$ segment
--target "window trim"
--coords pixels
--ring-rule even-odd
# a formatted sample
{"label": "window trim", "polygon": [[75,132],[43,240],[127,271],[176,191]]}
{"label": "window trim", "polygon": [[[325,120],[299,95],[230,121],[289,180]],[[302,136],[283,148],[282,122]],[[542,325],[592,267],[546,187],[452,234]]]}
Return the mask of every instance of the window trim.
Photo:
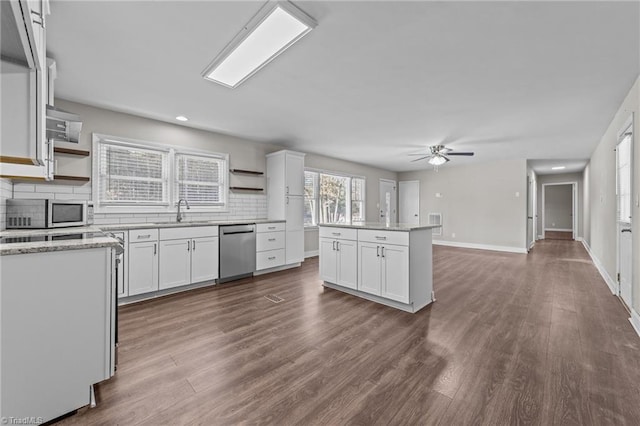
{"label": "window trim", "polygon": [[[363,200],[363,216],[366,221],[366,185],[367,181],[366,176],[330,170],[305,167],[303,172],[309,172],[328,175],[345,178],[349,178],[348,190],[349,202],[348,207],[349,217],[352,218],[351,206],[352,202],[351,195],[353,190],[352,187],[352,183],[354,178],[363,180],[365,187],[365,197]],[[318,224],[314,225],[310,225],[304,224],[305,231],[317,230],[320,226]],[[319,218],[319,203],[316,202],[316,217]],[[319,198],[319,187],[316,187],[316,200]],[[349,224],[353,222],[350,218]],[[318,176],[318,186],[320,180]],[[325,225],[332,225],[330,224],[322,224]]]}
{"label": "window trim", "polygon": [[[208,212],[223,213],[228,212],[229,206],[229,154],[202,150],[154,142],[96,133],[92,133],[92,196],[95,212],[100,214],[109,213],[173,213],[177,212],[177,202],[175,195],[177,191],[176,170],[176,154],[183,154],[217,158],[223,160],[223,169],[222,174],[223,178],[224,202],[219,205],[191,205],[190,212]],[[168,196],[168,204],[145,205],[120,203],[116,204],[99,203],[99,145],[104,142],[129,147],[134,147],[165,152],[168,154],[166,161],[168,184],[167,192]]]}

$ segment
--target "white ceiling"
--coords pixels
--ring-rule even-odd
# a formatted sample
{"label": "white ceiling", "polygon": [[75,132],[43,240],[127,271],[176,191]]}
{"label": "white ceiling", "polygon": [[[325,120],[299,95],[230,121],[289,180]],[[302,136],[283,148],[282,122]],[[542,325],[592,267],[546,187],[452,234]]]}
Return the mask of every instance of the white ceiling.
{"label": "white ceiling", "polygon": [[387,2],[305,1],[295,3],[318,21],[319,27],[236,89],[229,89],[204,80],[200,73],[264,3],[260,2],[165,1],[157,2],[70,2],[53,0],[48,25],[48,51],[58,64],[57,97],[172,122],[178,114],[189,117],[188,125],[368,164],[396,171],[429,168],[427,162],[411,163],[408,154],[415,153],[429,145],[443,143],[457,150],[475,150],[476,157],[454,157],[449,165],[509,158],[587,160],[640,71],[640,2]]}

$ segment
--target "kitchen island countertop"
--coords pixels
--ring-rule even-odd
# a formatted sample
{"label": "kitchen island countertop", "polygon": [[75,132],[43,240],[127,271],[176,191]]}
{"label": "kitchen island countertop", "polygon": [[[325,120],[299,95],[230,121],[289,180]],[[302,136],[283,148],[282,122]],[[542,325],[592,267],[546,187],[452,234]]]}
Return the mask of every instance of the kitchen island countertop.
{"label": "kitchen island countertop", "polygon": [[336,227],[356,229],[382,230],[387,231],[401,231],[405,232],[424,229],[432,229],[440,227],[442,225],[436,225],[418,224],[418,225],[402,223],[393,223],[387,224],[375,222],[355,222],[351,224],[319,224],[320,227]]}

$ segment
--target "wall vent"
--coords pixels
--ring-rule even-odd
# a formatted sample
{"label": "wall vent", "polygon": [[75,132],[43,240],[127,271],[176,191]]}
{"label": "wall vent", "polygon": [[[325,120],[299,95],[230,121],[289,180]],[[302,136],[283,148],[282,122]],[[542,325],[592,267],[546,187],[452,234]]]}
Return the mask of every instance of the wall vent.
{"label": "wall vent", "polygon": [[429,213],[428,216],[428,224],[431,225],[441,225],[441,227],[432,229],[432,235],[436,235],[439,236],[443,235],[442,226],[442,214],[440,213]]}

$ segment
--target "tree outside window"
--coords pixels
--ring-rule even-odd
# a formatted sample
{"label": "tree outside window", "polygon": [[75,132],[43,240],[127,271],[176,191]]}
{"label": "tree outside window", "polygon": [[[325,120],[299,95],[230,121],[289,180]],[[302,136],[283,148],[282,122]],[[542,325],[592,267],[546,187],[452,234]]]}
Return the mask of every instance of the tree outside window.
{"label": "tree outside window", "polygon": [[350,223],[356,221],[364,221],[364,195],[365,179],[331,173],[325,173],[306,170],[305,175],[305,207],[304,222],[305,226],[315,226],[320,223]]}

